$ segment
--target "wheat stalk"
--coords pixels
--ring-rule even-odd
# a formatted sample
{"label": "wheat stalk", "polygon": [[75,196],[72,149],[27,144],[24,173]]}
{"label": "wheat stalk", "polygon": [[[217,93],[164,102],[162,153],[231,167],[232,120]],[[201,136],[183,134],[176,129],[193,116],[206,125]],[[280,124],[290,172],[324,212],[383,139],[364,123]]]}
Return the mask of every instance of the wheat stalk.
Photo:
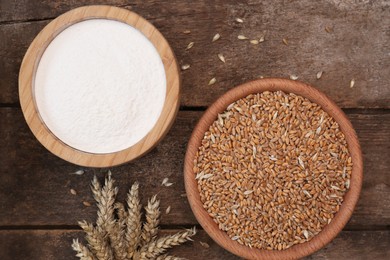
{"label": "wheat stalk", "polygon": [[156,238],[158,232],[158,228],[160,213],[159,207],[160,203],[155,194],[148,202],[148,204],[145,208],[146,214],[146,222],[143,226],[143,228],[141,236],[141,245],[143,245],[148,244],[148,243]]}
{"label": "wheat stalk", "polygon": [[114,181],[111,177],[111,172],[108,172],[103,188],[94,175],[91,185],[91,189],[97,203],[98,211],[98,217],[96,222],[96,226],[85,221],[80,221],[79,224],[86,234],[85,238],[88,243],[88,247],[82,245],[77,239],[73,240],[72,246],[73,250],[77,252],[76,256],[83,260],[146,260],[155,259],[162,260],[177,260],[184,259],[173,256],[163,255],[167,249],[190,240],[192,236],[196,233],[195,229],[188,230],[172,235],[157,239],[158,228],[160,213],[160,203],[156,196],[152,197],[145,208],[146,214],[146,221],[142,227],[141,218],[141,207],[139,197],[139,185],[136,181],[132,186],[128,193],[126,202],[128,207],[127,212],[124,204],[115,201],[118,190],[114,185]]}
{"label": "wheat stalk", "polygon": [[127,256],[131,259],[138,246],[140,241],[141,231],[141,206],[139,202],[139,185],[136,181],[132,186],[128,194],[127,200],[128,210],[128,215],[126,221],[126,230],[125,237],[128,244],[127,251]]}
{"label": "wheat stalk", "polygon": [[174,246],[179,245],[189,240],[191,240],[191,237],[196,234],[196,232],[195,228],[187,230],[186,230],[173,235],[169,235],[158,239],[153,241],[146,245],[142,247],[140,251],[141,253],[141,258],[149,258],[154,259],[165,252],[168,249]]}

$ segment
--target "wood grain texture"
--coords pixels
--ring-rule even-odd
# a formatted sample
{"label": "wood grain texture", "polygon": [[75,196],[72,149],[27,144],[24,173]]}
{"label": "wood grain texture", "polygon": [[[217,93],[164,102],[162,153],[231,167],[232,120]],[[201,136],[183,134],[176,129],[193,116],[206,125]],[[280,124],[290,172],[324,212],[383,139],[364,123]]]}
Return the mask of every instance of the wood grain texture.
{"label": "wood grain texture", "polygon": [[[361,149],[355,132],[350,122],[340,108],[325,95],[316,89],[299,81],[268,78],[270,79],[261,79],[245,83],[227,92],[213,103],[200,119],[193,132],[188,143],[188,148],[185,156],[184,165],[184,175],[185,187],[191,208],[195,216],[204,229],[216,242],[229,251],[246,259],[298,259],[311,254],[324,246],[332,240],[344,227],[349,220],[357,203],[361,189],[363,178],[363,166]],[[308,99],[317,104],[337,122],[345,137],[353,164],[349,189],[345,196],[342,205],[330,224],[326,225],[324,229],[309,241],[289,248],[281,251],[275,250],[269,251],[256,248],[250,248],[235,241],[231,240],[227,233],[219,228],[217,224],[205,209],[201,200],[198,188],[198,182],[195,178],[194,167],[194,159],[199,147],[200,147],[205,134],[221,112],[222,114],[230,104],[251,94],[261,93],[265,91],[282,91],[286,93],[293,93]]]}
{"label": "wood grain texture", "polygon": [[[29,259],[40,260],[53,259],[62,260],[77,259],[74,252],[71,248],[72,239],[77,238],[82,241],[84,234],[78,230],[14,230],[8,231],[4,230],[0,232],[0,259],[5,260],[14,260],[12,259],[25,260]],[[389,245],[390,235],[390,231],[344,231],[331,243],[321,250],[305,259],[328,259],[341,260],[345,259],[366,260],[368,255],[371,259],[380,260],[387,260],[390,256],[390,249]],[[239,258],[229,253],[220,247],[201,229],[194,238],[194,242],[188,242],[178,247],[171,249],[169,253],[176,256],[183,257],[193,260],[205,260],[203,259],[216,260],[222,259],[229,260],[238,260]],[[180,230],[162,230],[161,235],[170,234]],[[200,241],[205,242],[211,247],[205,248],[201,246]]]}
{"label": "wood grain texture", "polygon": [[[385,54],[389,48],[390,36],[390,19],[387,19],[390,7],[385,0],[364,2],[356,0],[346,1],[331,0],[323,1],[235,1],[231,0],[203,1],[133,1],[127,5],[127,1],[111,0],[106,4],[124,5],[148,19],[163,33],[170,43],[181,64],[191,64],[191,68],[183,73],[183,93],[181,104],[185,106],[207,106],[227,90],[248,80],[254,79],[260,75],[267,76],[287,77],[292,74],[298,75],[300,79],[316,86],[328,95],[341,107],[390,108],[390,61]],[[63,0],[34,2],[24,1],[1,1],[0,16],[4,22],[0,27],[0,84],[0,103],[17,103],[17,76],[21,59],[34,36],[48,21],[31,22],[30,20],[53,18],[72,8],[85,4],[98,3],[103,1],[67,1]],[[237,40],[237,35],[243,34],[249,37],[257,37],[267,30],[265,42],[258,45],[252,45],[247,42]],[[216,43],[210,43],[214,33],[219,33],[223,36]],[[226,59],[226,64],[218,61],[217,53],[223,53]],[[212,86],[206,86],[211,77],[217,77],[217,83]],[[185,47],[192,41],[196,43],[190,51],[185,51]],[[316,81],[315,75],[319,71],[324,71],[322,78]],[[354,88],[349,89],[349,82],[353,77],[356,82]],[[233,21],[237,17],[244,18],[244,23],[240,24]],[[288,39],[288,47],[281,42],[283,38]],[[328,33],[324,30],[326,26],[332,28],[332,32]],[[191,34],[182,34],[185,29],[191,30]],[[14,24],[11,21],[28,21]]]}
{"label": "wood grain texture", "polygon": [[[34,225],[77,225],[77,220],[84,219],[91,220],[95,218],[96,210],[95,206],[87,208],[82,205],[83,201],[94,201],[88,186],[95,172],[101,181],[107,169],[95,170],[86,168],[86,172],[83,176],[69,175],[80,168],[58,158],[41,146],[32,134],[25,123],[20,109],[14,108],[0,108],[0,174],[0,226]],[[183,161],[187,143],[194,127],[203,112],[187,111],[180,111],[171,131],[165,139],[153,150],[148,154],[132,163],[111,169],[119,187],[119,200],[124,200],[126,191],[136,179],[140,182],[142,202],[145,203],[147,198],[157,193],[162,202],[162,208],[172,205],[171,214],[162,216],[162,225],[192,225],[197,223],[192,213],[186,198],[180,196],[185,193],[183,178]],[[364,180],[361,196],[347,229],[373,228],[382,228],[390,225],[390,180],[388,176],[390,169],[390,164],[388,160],[390,133],[390,113],[376,114],[367,113],[363,114],[347,113],[357,132],[362,148],[364,159]],[[175,184],[171,187],[161,187],[161,181],[166,177]],[[71,187],[78,192],[78,196],[72,196],[69,191]]]}
{"label": "wood grain texture", "polygon": [[[22,109],[25,119],[31,130],[41,144],[54,154],[63,159],[78,165],[93,167],[107,167],[122,164],[130,161],[141,156],[149,151],[166,135],[172,124],[179,108],[180,82],[179,68],[173,52],[166,40],[156,28],[146,20],[137,14],[122,8],[100,5],[99,6],[91,5],[91,6],[76,8],[60,16],[51,22],[38,34],[29,47],[23,59],[20,70],[19,77],[19,97]],[[154,46],[160,56],[165,70],[166,82],[166,94],[163,108],[157,121],[148,134],[135,144],[130,147],[120,151],[111,153],[92,153],[79,150],[68,145],[56,137],[49,129],[42,120],[37,107],[34,97],[34,85],[35,76],[39,62],[46,48],[55,37],[65,29],[70,26],[81,21],[95,18],[115,20],[125,23],[139,30]]]}

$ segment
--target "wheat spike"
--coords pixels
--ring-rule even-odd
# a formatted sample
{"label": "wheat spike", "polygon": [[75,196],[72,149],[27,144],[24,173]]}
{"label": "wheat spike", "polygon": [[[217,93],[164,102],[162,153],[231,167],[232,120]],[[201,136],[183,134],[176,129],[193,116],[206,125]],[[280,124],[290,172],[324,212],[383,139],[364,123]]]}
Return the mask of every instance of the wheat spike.
{"label": "wheat spike", "polygon": [[166,250],[174,246],[179,245],[189,240],[191,240],[191,236],[196,235],[196,231],[194,227],[193,229],[186,230],[173,235],[169,235],[158,239],[153,241],[146,245],[141,248],[141,258],[149,258],[154,259],[161,255],[161,254],[165,253]]}
{"label": "wheat spike", "polygon": [[77,252],[76,256],[80,258],[82,260],[93,260],[95,259],[93,255],[89,249],[80,243],[79,243],[78,239],[73,239],[73,241],[72,246],[73,250]]}
{"label": "wheat spike", "polygon": [[88,247],[81,244],[77,239],[73,240],[72,246],[73,250],[77,252],[76,256],[83,260],[147,260],[152,259],[179,260],[185,258],[181,258],[164,254],[168,248],[178,245],[187,241],[196,233],[195,229],[186,230],[176,234],[157,239],[159,219],[161,214],[159,207],[161,202],[154,196],[148,200],[148,204],[145,208],[146,214],[146,220],[142,229],[141,214],[141,207],[139,197],[139,185],[136,181],[132,186],[128,193],[126,202],[128,207],[127,212],[124,204],[115,201],[118,190],[114,185],[114,181],[111,177],[111,172],[108,172],[103,188],[95,176],[92,181],[91,188],[98,207],[98,217],[96,222],[96,226],[85,221],[80,221],[79,224],[86,234],[85,237],[88,243]]}
{"label": "wheat spike", "polygon": [[126,227],[125,238],[128,244],[127,251],[127,257],[131,259],[139,244],[141,235],[141,206],[139,202],[139,185],[136,181],[132,186],[128,194],[127,199],[128,211],[128,215],[126,221]]}
{"label": "wheat spike", "polygon": [[123,225],[118,222],[116,222],[108,231],[108,235],[110,239],[110,244],[113,250],[113,253],[115,257],[115,260],[126,260],[127,258],[127,252],[125,236],[124,237],[125,231],[125,226],[123,222]]}
{"label": "wheat spike", "polygon": [[96,257],[99,260],[111,260],[113,259],[113,255],[107,239],[105,234],[102,234],[102,231],[97,227],[98,228],[93,227],[93,225],[88,223],[85,221],[81,221],[77,223],[79,224],[79,226],[85,231],[86,235],[86,239],[90,247],[92,252]]}
{"label": "wheat spike", "polygon": [[141,238],[141,245],[143,245],[148,244],[148,243],[156,238],[158,232],[158,228],[160,213],[159,207],[160,203],[155,194],[148,202],[148,204],[145,208],[146,214],[146,222],[143,226],[143,228]]}
{"label": "wheat spike", "polygon": [[100,200],[97,204],[98,208],[98,217],[96,222],[97,226],[102,228],[104,230],[108,231],[115,222],[114,213],[114,208],[115,198],[118,191],[116,187],[114,187],[114,182],[112,178],[111,177],[111,172],[109,171],[107,176],[105,180],[105,184],[101,189],[100,195]]}

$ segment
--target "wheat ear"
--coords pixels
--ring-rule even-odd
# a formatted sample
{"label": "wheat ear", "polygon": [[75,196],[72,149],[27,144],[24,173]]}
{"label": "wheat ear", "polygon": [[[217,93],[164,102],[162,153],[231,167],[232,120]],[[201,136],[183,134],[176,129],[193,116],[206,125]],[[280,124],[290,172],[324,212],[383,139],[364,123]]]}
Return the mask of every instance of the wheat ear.
{"label": "wheat ear", "polygon": [[127,258],[126,242],[124,234],[125,234],[124,225],[123,225],[118,222],[117,221],[114,225],[110,226],[110,228],[108,231],[108,235],[110,239],[110,244],[113,250],[114,256],[115,256],[114,260],[126,260]]}
{"label": "wheat ear", "polygon": [[115,222],[114,213],[114,208],[115,198],[118,191],[118,189],[114,186],[114,182],[112,178],[111,177],[111,173],[109,170],[108,175],[105,179],[105,184],[101,189],[101,193],[100,200],[97,204],[98,208],[98,217],[96,222],[97,226],[102,228],[103,230],[108,231]]}
{"label": "wheat ear", "polygon": [[89,249],[80,243],[79,243],[78,239],[73,239],[73,241],[72,246],[73,250],[77,252],[76,257],[78,257],[82,260],[93,260],[95,259],[93,255]]}
{"label": "wheat ear", "polygon": [[141,248],[141,258],[145,258],[154,259],[161,255],[161,254],[165,253],[166,250],[174,246],[179,245],[189,240],[193,240],[190,238],[197,233],[196,232],[195,228],[187,230],[186,230],[173,235],[169,235],[158,239],[153,241],[146,245]]}
{"label": "wheat ear", "polygon": [[86,239],[90,247],[92,252],[96,257],[99,260],[111,260],[113,259],[113,255],[111,249],[109,245],[108,240],[102,232],[98,227],[94,228],[92,224],[90,224],[85,221],[84,221],[77,222],[84,231],[85,231],[86,235]]}
{"label": "wheat ear", "polygon": [[127,251],[127,257],[131,260],[135,251],[136,251],[140,241],[141,231],[141,207],[139,199],[139,185],[136,181],[132,186],[128,194],[127,198],[128,212],[126,220],[126,229],[125,238],[128,244]]}
{"label": "wheat ear", "polygon": [[148,199],[148,204],[145,208],[146,214],[146,221],[143,226],[141,238],[141,246],[148,244],[148,243],[156,238],[158,231],[158,229],[160,213],[159,207],[160,203],[155,194],[149,201]]}

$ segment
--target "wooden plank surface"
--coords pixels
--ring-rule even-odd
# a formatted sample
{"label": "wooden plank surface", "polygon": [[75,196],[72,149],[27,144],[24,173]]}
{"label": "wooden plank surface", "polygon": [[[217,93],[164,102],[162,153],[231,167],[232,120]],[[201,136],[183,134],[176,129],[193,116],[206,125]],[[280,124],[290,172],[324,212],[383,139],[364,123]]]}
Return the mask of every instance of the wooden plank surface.
{"label": "wooden plank surface", "polygon": [[[91,220],[95,218],[96,208],[83,206],[82,201],[93,201],[88,185],[95,172],[101,180],[107,169],[86,169],[86,173],[81,176],[68,174],[81,168],[64,161],[49,153],[32,135],[23,119],[20,109],[14,108],[0,108],[0,157],[2,161],[0,168],[0,226],[15,226],[76,225],[76,221],[82,219]],[[112,168],[114,177],[117,181],[120,190],[118,199],[123,200],[127,189],[136,180],[140,181],[143,203],[149,197],[157,193],[162,202],[162,208],[172,207],[171,214],[162,216],[162,225],[192,225],[197,223],[183,194],[185,193],[183,179],[183,161],[187,142],[196,122],[203,113],[200,111],[181,111],[172,129],[159,146],[146,156],[123,166]],[[390,167],[388,160],[390,149],[388,141],[390,137],[390,113],[375,114],[369,113],[347,113],[358,134],[364,155],[364,179],[363,190],[357,208],[346,229],[353,229],[390,226],[390,181],[388,174]],[[175,184],[171,187],[162,187],[161,182],[166,176]],[[71,187],[79,193],[75,196],[70,194]]]}
{"label": "wooden plank surface", "polygon": [[[386,0],[367,2],[355,0],[346,2],[333,0],[323,1],[236,1],[232,0],[202,1],[135,1],[127,5],[125,1],[117,0],[104,2],[131,9],[148,19],[161,31],[171,44],[181,64],[191,64],[191,68],[183,73],[183,93],[181,101],[183,106],[206,106],[230,88],[261,75],[287,77],[292,74],[298,75],[300,79],[316,86],[327,94],[341,106],[347,108],[390,108],[390,60],[386,54],[389,48],[390,32],[389,6]],[[18,102],[17,87],[17,78],[21,59],[35,35],[47,24],[49,19],[80,5],[103,2],[86,0],[80,1],[23,1],[2,1],[0,11],[0,84],[0,103],[10,104]],[[255,46],[236,38],[240,34],[253,38],[259,37],[266,30],[265,42]],[[216,43],[211,43],[212,36],[218,32],[223,36]],[[217,59],[217,53],[223,53],[226,59],[226,65]],[[217,77],[217,83],[211,87],[206,84],[212,77]],[[192,49],[185,52],[185,48],[190,41],[196,42]],[[322,78],[316,81],[315,75],[319,71],[324,71]],[[239,24],[233,20],[237,17],[243,18],[245,23]],[[356,85],[351,89],[348,85],[353,77]],[[283,37],[289,41],[287,46],[282,43]],[[191,34],[182,34],[186,29],[191,30]],[[325,27],[332,28],[329,33],[325,31]]]}
{"label": "wooden plank surface", "polygon": [[[34,259],[38,260],[55,259],[59,260],[72,259],[76,259],[71,248],[72,239],[77,238],[82,241],[84,235],[82,231],[76,230],[11,230],[9,231],[0,231],[0,259],[5,260],[17,259],[20,260]],[[390,231],[343,231],[331,243],[321,250],[306,258],[307,259],[344,259],[365,260],[370,255],[370,259],[381,260],[389,259],[390,255]],[[191,259],[192,260],[216,259],[234,260],[239,258],[226,251],[213,242],[203,230],[200,230],[194,238],[194,242],[188,242],[183,245],[169,250],[170,254]],[[171,233],[179,230],[162,230],[161,235]],[[205,248],[201,246],[200,241],[205,242],[211,247]]]}
{"label": "wooden plank surface", "polygon": [[[70,245],[72,238],[82,238],[83,234],[77,227],[77,220],[95,221],[96,206],[84,207],[83,201],[94,203],[88,186],[94,173],[101,181],[107,169],[86,169],[83,176],[69,174],[81,168],[57,158],[40,145],[28,128],[18,107],[18,76],[21,60],[34,37],[50,20],[73,8],[89,4],[110,4],[133,10],[153,23],[164,35],[172,46],[180,64],[191,64],[191,69],[182,72],[183,80],[181,104],[186,110],[208,106],[228,89],[259,76],[288,77],[292,74],[322,90],[347,112],[358,134],[364,157],[364,182],[360,199],[352,218],[342,233],[331,244],[306,259],[390,259],[390,158],[390,60],[387,55],[390,47],[390,6],[387,0],[369,1],[352,0],[348,1],[332,0],[321,1],[223,0],[208,1],[172,0],[129,1],[123,0],[63,0],[17,1],[0,1],[0,259],[76,259]],[[119,187],[118,200],[123,201],[127,189],[136,180],[140,181],[142,202],[157,192],[162,210],[171,205],[171,213],[162,215],[163,234],[197,224],[184,194],[183,161],[188,139],[202,111],[180,111],[177,120],[166,138],[150,153],[132,163],[111,169]],[[239,259],[217,245],[201,230],[193,243],[189,243],[171,252],[176,255],[194,259]],[[259,37],[266,31],[265,42],[255,45],[237,39],[239,33],[253,39]],[[166,176],[174,183],[172,187],[162,187],[161,182]],[[223,37],[212,44],[211,39],[218,32]],[[212,77],[217,77],[217,84],[210,86],[206,85]],[[226,65],[217,59],[218,52],[225,56]],[[317,71],[325,71],[320,81],[315,78]],[[210,249],[202,248],[199,241],[208,242]],[[193,49],[184,50],[189,42],[195,42]],[[355,87],[349,88],[350,79],[355,79]],[[241,24],[234,21],[238,17],[245,21]],[[71,187],[77,191],[77,196],[70,193]],[[191,34],[183,34],[183,30],[191,30]],[[288,45],[283,44],[282,39],[287,39]]]}

